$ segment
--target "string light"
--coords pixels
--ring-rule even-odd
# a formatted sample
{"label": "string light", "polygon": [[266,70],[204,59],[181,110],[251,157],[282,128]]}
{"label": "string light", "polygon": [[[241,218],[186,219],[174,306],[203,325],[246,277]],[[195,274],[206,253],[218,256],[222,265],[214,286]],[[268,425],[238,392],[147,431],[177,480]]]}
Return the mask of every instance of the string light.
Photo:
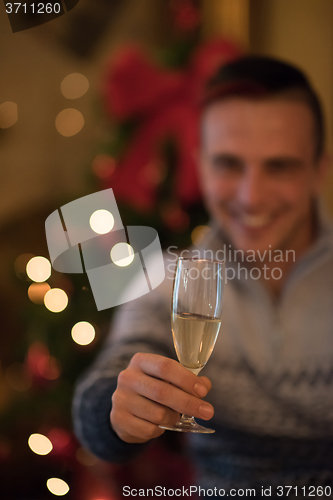
{"label": "string light", "polygon": [[98,461],[96,457],[87,450],[85,448],[79,447],[76,451],[75,455],[78,462],[85,466],[91,466],[95,465]]}
{"label": "string light", "polygon": [[48,436],[51,441],[52,442],[55,453],[59,454],[63,453],[66,448],[67,448],[69,444],[70,446],[71,438],[68,432],[63,429],[59,428],[53,428],[48,434]]}
{"label": "string light", "polygon": [[167,174],[167,169],[165,164],[159,161],[150,161],[145,167],[143,171],[143,175],[146,182],[153,186],[156,186],[163,182],[166,178]]}
{"label": "string light", "polygon": [[50,277],[51,273],[51,266],[50,262],[45,258],[40,256],[36,256],[29,260],[26,267],[26,271],[28,276],[32,281],[39,282],[44,282]]}
{"label": "string light", "polygon": [[61,371],[61,366],[59,362],[55,357],[51,356],[48,357],[47,362],[45,362],[46,360],[41,361],[38,366],[39,371],[41,376],[48,380],[55,380],[60,377]]}
{"label": "string light", "polygon": [[208,233],[210,232],[210,228],[209,227],[204,225],[200,225],[200,226],[195,227],[191,233],[191,240],[194,246],[195,245],[196,246],[200,244]]}
{"label": "string light", "polygon": [[126,243],[118,243],[112,248],[110,253],[111,259],[116,265],[120,267],[124,267],[129,265],[133,262],[134,258],[134,251],[132,247],[128,244]]}
{"label": "string light", "polygon": [[95,175],[102,180],[111,177],[114,172],[116,167],[116,163],[114,159],[110,156],[105,154],[98,154],[92,162],[92,169]]}
{"label": "string light", "polygon": [[27,276],[26,269],[28,263],[34,256],[35,255],[29,253],[25,253],[16,258],[15,262],[14,263],[14,271],[18,278],[25,280],[27,280]]}
{"label": "string light", "polygon": [[187,212],[183,210],[179,204],[175,201],[167,202],[161,210],[161,214],[164,222],[167,226],[167,227],[171,228],[175,231],[180,232],[186,230],[189,226],[190,222],[190,218]]}
{"label": "string light", "polygon": [[44,303],[47,309],[53,312],[57,313],[62,311],[67,307],[68,303],[68,297],[66,293],[61,289],[57,288],[53,288],[46,293],[44,297]]}
{"label": "string light", "polygon": [[53,494],[57,496],[63,496],[67,494],[69,490],[69,487],[67,483],[61,479],[57,478],[49,478],[47,481],[47,487],[49,491]]}
{"label": "string light", "polygon": [[43,304],[44,302],[44,297],[47,292],[51,289],[50,285],[46,283],[33,283],[29,286],[28,291],[28,295],[31,301],[36,304]]}
{"label": "string light", "polygon": [[11,441],[7,438],[2,437],[0,440],[0,458],[2,461],[7,460],[10,456],[12,452],[12,448],[13,448]]}
{"label": "string light", "polygon": [[60,376],[61,372],[61,366],[59,361],[55,357],[51,356],[48,349],[46,345],[41,342],[33,342],[28,349],[27,362],[27,366],[31,374],[39,379],[41,377],[47,380],[55,380]]}
{"label": "string light", "polygon": [[17,391],[22,392],[29,390],[32,386],[32,382],[31,377],[26,367],[23,363],[13,362],[7,369],[5,373],[6,380],[9,386],[13,389]]}
{"label": "string light", "polygon": [[73,327],[71,333],[73,339],[77,344],[82,345],[87,345],[91,343],[94,339],[95,337],[95,330],[93,326],[88,322],[84,321],[83,321],[76,323]]}
{"label": "string light", "polygon": [[57,115],[55,123],[57,131],[62,135],[66,137],[70,137],[75,135],[81,131],[84,125],[84,118],[81,112],[73,108],[68,108],[63,110]]}
{"label": "string light", "polygon": [[45,455],[49,454],[52,450],[53,446],[50,440],[45,436],[41,434],[35,433],[31,435],[30,436],[28,440],[28,444],[31,450],[36,454],[41,455]]}
{"label": "string light", "polygon": [[114,218],[112,214],[108,211],[104,209],[101,209],[94,212],[91,216],[89,222],[90,226],[95,233],[100,234],[105,234],[109,232],[113,229],[114,225]]}
{"label": "string light", "polygon": [[18,118],[18,108],[16,103],[9,101],[5,102],[0,105],[0,128],[4,129],[8,128],[12,126],[17,122]]}
{"label": "string light", "polygon": [[61,91],[64,97],[68,99],[76,99],[81,97],[88,91],[89,87],[89,82],[87,78],[83,74],[79,73],[71,73],[64,78],[61,83]]}

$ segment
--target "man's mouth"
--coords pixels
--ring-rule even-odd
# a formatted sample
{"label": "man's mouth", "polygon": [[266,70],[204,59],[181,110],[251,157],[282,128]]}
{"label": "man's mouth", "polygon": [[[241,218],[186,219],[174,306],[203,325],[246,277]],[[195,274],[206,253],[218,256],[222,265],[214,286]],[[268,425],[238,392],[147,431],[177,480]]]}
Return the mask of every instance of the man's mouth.
{"label": "man's mouth", "polygon": [[273,219],[274,218],[270,215],[266,214],[258,215],[241,214],[237,216],[238,222],[242,224],[244,226],[251,229],[257,229],[262,228],[270,224],[270,223]]}

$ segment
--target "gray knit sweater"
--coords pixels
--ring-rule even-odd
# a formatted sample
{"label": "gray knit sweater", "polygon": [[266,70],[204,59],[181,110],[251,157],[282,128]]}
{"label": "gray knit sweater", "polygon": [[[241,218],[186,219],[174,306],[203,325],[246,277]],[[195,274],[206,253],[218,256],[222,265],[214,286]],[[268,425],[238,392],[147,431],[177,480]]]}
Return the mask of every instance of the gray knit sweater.
{"label": "gray knit sweater", "polygon": [[[190,435],[190,444],[198,461],[201,476],[198,480],[201,486],[226,488],[288,485],[299,486],[331,484],[333,497],[333,230],[331,224],[322,219],[318,240],[301,259],[296,262],[278,301],[274,302],[255,273],[246,279],[245,263],[236,262],[225,250],[226,266],[236,272],[235,279],[230,279],[225,287],[222,325],[214,351],[202,373],[212,380],[212,389],[206,399],[215,407],[215,416],[209,425],[217,430],[213,436]],[[109,461],[123,461],[140,452],[144,446],[124,443],[113,431],[110,424],[111,396],[116,386],[117,373],[126,367],[135,352],[152,352],[175,358],[170,327],[170,309],[172,278],[172,269],[176,259],[172,251],[166,253],[166,280],[152,292],[119,308],[108,339],[95,363],[78,384],[73,407],[75,430],[82,443],[98,456]],[[214,226],[200,249],[202,256],[207,248],[215,252],[231,248]],[[307,496],[299,491],[298,496]]]}

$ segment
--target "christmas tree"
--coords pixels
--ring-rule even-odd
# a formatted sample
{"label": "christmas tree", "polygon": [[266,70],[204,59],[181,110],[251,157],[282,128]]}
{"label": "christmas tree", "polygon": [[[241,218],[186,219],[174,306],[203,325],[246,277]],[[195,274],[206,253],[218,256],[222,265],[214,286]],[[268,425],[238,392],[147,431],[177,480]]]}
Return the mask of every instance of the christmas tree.
{"label": "christmas tree", "polygon": [[[196,3],[190,0],[169,3],[173,34],[172,44],[150,53],[135,45],[122,46],[106,67],[101,96],[101,108],[109,121],[110,132],[108,139],[99,145],[90,173],[91,192],[112,187],[124,225],[138,225],[151,226],[157,230],[163,248],[172,245],[180,247],[198,243],[207,230],[207,214],[201,200],[196,163],[199,141],[200,95],[205,84],[217,66],[237,56],[239,50],[223,39],[201,43],[199,35],[200,11]],[[126,473],[134,483],[139,477],[149,485],[149,473],[143,463],[135,474],[133,468],[114,466],[102,478],[100,462],[78,443],[72,431],[71,404],[75,381],[91,363],[108,331],[112,310],[97,311],[86,274],[62,274],[52,270],[47,256],[27,254],[19,256],[15,262],[15,272],[29,296],[22,320],[26,326],[23,338],[14,346],[11,363],[2,370],[0,407],[0,459],[6,476],[0,485],[1,498],[47,499],[54,495],[83,500],[111,499],[117,496]],[[182,476],[189,474],[173,455],[168,464],[158,449],[151,452],[152,462],[165,465],[171,475],[182,468]]]}

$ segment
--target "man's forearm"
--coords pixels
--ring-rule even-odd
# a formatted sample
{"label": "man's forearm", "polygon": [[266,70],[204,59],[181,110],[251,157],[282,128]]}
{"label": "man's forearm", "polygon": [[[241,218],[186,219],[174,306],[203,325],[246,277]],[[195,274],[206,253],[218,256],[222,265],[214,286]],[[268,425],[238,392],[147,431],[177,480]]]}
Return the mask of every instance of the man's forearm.
{"label": "man's forearm", "polygon": [[112,429],[110,420],[111,404],[112,406],[111,397],[116,388],[117,382],[116,378],[109,378],[101,376],[101,378],[91,377],[92,382],[88,384],[86,380],[78,385],[75,396],[73,406],[73,413],[75,433],[82,444],[98,457],[104,460],[112,462],[123,462],[135,456],[143,450],[146,445],[138,444],[129,444],[122,441]]}

